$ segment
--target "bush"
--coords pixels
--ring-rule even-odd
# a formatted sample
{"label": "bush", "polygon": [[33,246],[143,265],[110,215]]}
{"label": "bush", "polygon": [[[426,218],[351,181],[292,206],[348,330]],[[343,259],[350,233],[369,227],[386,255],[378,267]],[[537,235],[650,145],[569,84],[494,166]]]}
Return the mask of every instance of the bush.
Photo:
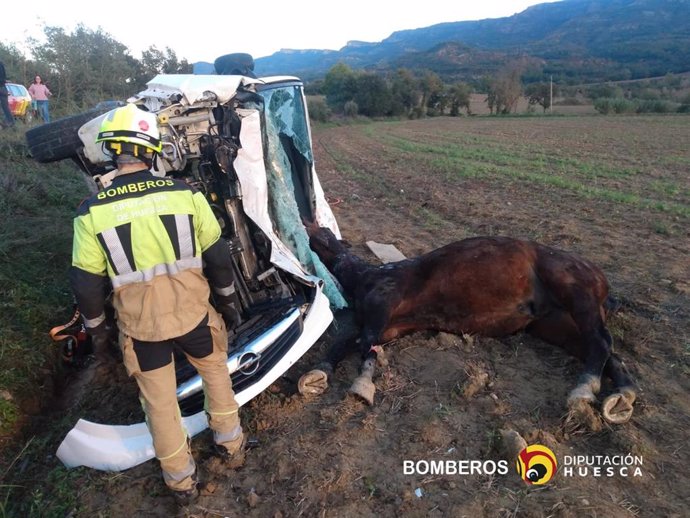
{"label": "bush", "polygon": [[636,97],[643,100],[648,101],[655,101],[660,99],[661,95],[659,90],[647,88],[640,91]]}
{"label": "bush", "polygon": [[623,96],[623,90],[618,86],[610,84],[601,84],[599,85],[594,85],[589,87],[586,92],[587,96],[595,100],[602,99],[609,99],[621,97]]}
{"label": "bush", "polygon": [[675,111],[676,107],[676,104],[669,101],[657,100],[647,100],[639,103],[637,111],[639,113],[669,113]]}
{"label": "bush", "polygon": [[594,108],[600,113],[605,114],[616,113],[614,114],[633,113],[637,112],[637,104],[623,98],[599,98],[594,101]]}
{"label": "bush", "polygon": [[594,107],[596,111],[600,113],[605,115],[610,113],[613,111],[612,106],[612,98],[599,98],[594,101]]}
{"label": "bush", "polygon": [[356,102],[351,100],[347,101],[344,105],[343,112],[346,117],[351,117],[353,118],[357,116],[359,112],[359,108]]}
{"label": "bush", "polygon": [[422,107],[417,106],[413,108],[413,109],[409,116],[410,119],[420,119],[425,117],[425,113]]}
{"label": "bush", "polygon": [[326,102],[322,97],[307,97],[307,103],[309,118],[314,121],[321,122],[326,122],[330,119],[331,115],[331,111]]}
{"label": "bush", "polygon": [[681,99],[681,103],[677,110],[678,113],[690,113],[690,92]]}
{"label": "bush", "polygon": [[660,100],[639,100],[633,101],[620,98],[601,98],[594,101],[594,106],[597,111],[603,114],[608,114],[613,113],[617,114],[632,113],[670,113],[676,111],[680,111],[678,104],[670,101]]}
{"label": "bush", "polygon": [[635,102],[631,101],[621,98],[617,98],[613,100],[612,106],[614,113],[618,114],[633,113],[636,111],[637,107]]}

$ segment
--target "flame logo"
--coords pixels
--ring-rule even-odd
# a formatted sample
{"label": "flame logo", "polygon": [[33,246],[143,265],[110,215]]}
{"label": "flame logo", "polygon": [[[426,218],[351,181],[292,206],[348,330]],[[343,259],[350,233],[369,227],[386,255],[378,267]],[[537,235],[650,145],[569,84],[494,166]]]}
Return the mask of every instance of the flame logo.
{"label": "flame logo", "polygon": [[528,446],[522,450],[518,456],[516,463],[517,471],[521,478],[528,484],[543,485],[552,479],[557,470],[557,463],[555,454],[548,447],[537,444]]}

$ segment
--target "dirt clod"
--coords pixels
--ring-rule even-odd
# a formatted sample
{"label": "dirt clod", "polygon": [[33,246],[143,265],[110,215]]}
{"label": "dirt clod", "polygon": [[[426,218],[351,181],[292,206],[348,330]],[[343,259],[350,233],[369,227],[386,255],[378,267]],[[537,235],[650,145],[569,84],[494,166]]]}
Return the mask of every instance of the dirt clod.
{"label": "dirt clod", "polygon": [[500,433],[502,441],[503,450],[507,459],[510,462],[514,461],[522,450],[527,447],[527,443],[523,437],[515,430],[500,430]]}
{"label": "dirt clod", "polygon": [[468,364],[466,369],[467,379],[463,384],[461,390],[462,395],[465,399],[469,399],[476,395],[479,392],[484,389],[489,381],[489,375],[484,368],[476,364]]}
{"label": "dirt clod", "polygon": [[253,489],[248,493],[247,498],[247,503],[250,508],[255,508],[260,503],[261,499],[256,493]]}

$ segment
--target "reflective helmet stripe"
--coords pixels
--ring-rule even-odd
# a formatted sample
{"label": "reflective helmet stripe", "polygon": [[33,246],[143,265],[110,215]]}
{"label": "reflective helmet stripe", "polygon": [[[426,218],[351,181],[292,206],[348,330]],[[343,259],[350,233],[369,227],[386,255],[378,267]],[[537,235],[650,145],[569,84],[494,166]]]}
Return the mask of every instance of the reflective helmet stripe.
{"label": "reflective helmet stripe", "polygon": [[103,131],[98,134],[96,142],[104,140],[116,140],[120,137],[127,137],[141,139],[151,143],[153,146],[158,147],[160,144],[161,140],[145,133],[128,130],[119,130],[117,131]]}

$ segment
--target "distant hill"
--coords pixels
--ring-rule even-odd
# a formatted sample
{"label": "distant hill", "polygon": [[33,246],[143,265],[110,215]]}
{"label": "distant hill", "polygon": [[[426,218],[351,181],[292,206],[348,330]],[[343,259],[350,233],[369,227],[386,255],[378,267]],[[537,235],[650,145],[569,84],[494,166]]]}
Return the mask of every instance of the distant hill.
{"label": "distant hill", "polygon": [[308,80],[321,77],[336,63],[343,62],[356,69],[364,69],[384,72],[402,67],[413,69],[429,69],[439,74],[445,81],[477,79],[518,58],[526,59],[531,65],[528,79],[537,81],[552,76],[561,82],[574,83],[643,78],[690,71],[690,0],[564,0],[559,2],[533,6],[511,17],[437,24],[429,27],[397,31],[381,42],[374,43],[353,41],[338,51],[328,50],[282,50],[270,56],[256,59],[256,69],[259,75],[296,75]]}

